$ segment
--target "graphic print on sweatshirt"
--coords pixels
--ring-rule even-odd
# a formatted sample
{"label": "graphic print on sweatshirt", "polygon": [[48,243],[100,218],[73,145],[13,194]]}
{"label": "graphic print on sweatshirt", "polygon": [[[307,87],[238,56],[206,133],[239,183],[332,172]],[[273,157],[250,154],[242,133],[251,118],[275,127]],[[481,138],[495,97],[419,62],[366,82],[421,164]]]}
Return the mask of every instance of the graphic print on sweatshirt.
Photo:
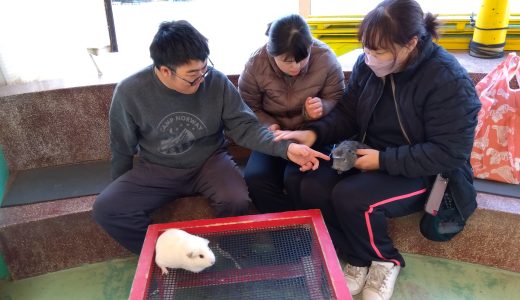
{"label": "graphic print on sweatshirt", "polygon": [[205,136],[207,133],[207,129],[203,122],[199,118],[192,114],[184,112],[177,112],[168,115],[160,121],[158,128],[160,141],[157,151],[165,155],[179,155],[189,151],[198,137]]}

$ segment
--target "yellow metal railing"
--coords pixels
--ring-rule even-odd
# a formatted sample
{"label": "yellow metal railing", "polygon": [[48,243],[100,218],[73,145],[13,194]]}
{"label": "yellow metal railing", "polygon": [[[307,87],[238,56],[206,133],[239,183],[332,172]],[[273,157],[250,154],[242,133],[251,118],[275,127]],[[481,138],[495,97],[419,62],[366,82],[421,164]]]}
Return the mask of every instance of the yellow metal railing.
{"label": "yellow metal railing", "polygon": [[[314,37],[318,38],[329,45],[338,56],[361,47],[361,45],[357,39],[357,31],[363,18],[363,15],[351,15],[349,16],[309,16],[306,20]],[[470,15],[454,15],[445,14],[437,16],[441,24],[439,29],[441,38],[436,42],[449,50],[464,50],[469,49],[469,45],[474,33],[474,25],[477,17]],[[509,23],[504,50],[509,51],[520,50],[520,14],[510,14]]]}

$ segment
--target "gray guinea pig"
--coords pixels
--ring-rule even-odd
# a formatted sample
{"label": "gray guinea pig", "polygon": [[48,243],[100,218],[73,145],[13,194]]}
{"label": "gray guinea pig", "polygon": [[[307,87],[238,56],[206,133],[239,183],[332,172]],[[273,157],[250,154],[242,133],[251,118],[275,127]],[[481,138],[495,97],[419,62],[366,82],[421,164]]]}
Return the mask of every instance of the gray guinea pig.
{"label": "gray guinea pig", "polygon": [[180,229],[168,229],[159,236],[156,243],[155,256],[155,261],[162,271],[163,275],[168,274],[167,268],[180,268],[197,273],[208,267],[212,266],[215,262],[215,256],[211,249],[208,247],[209,242],[208,240],[198,236],[190,234]]}
{"label": "gray guinea pig", "polygon": [[336,170],[340,174],[353,168],[356,161],[358,157],[356,154],[356,149],[370,149],[370,147],[365,144],[356,141],[350,140],[345,140],[333,149],[332,153],[333,163],[332,168]]}

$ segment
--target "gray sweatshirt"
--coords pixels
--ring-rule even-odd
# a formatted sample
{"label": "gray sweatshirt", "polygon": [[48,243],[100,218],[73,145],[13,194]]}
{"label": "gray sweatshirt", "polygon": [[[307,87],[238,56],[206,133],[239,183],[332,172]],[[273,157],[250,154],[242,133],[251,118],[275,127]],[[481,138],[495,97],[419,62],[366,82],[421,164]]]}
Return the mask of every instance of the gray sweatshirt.
{"label": "gray sweatshirt", "polygon": [[286,158],[289,141],[274,142],[272,133],[259,122],[255,115],[243,101],[235,87],[223,73],[213,69],[200,85],[196,93],[189,95],[182,94],[164,86],[156,76],[152,65],[121,81],[116,87],[109,112],[112,159],[112,179],[116,178],[132,168],[134,155],[138,153],[143,159],[152,163],[179,169],[199,167],[218,149],[224,146],[226,134],[238,145],[271,155]]}

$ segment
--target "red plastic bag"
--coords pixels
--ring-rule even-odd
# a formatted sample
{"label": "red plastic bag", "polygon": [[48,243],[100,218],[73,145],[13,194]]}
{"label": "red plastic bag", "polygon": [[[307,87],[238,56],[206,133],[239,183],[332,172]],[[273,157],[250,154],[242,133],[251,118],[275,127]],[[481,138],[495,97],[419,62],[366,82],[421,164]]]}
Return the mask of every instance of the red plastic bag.
{"label": "red plastic bag", "polygon": [[[515,184],[520,184],[520,90],[517,85],[520,81],[520,57],[511,52],[495,69],[490,72],[475,86],[482,105],[481,111],[479,112],[474,144],[471,156],[471,163],[473,167],[475,177],[485,179]],[[514,89],[510,84],[516,80]]]}

